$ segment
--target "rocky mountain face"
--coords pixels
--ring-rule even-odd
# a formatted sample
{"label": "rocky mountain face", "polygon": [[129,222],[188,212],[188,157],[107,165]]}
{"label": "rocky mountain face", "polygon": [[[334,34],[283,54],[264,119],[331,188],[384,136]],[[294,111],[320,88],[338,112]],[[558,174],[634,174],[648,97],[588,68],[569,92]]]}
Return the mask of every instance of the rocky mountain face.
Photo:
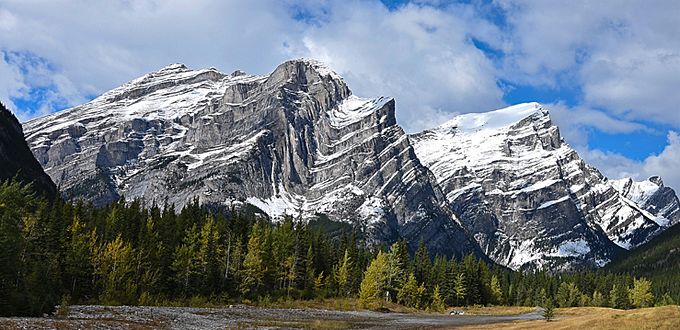
{"label": "rocky mountain face", "polygon": [[461,115],[438,127],[411,136],[417,156],[434,174],[449,203],[452,210],[490,258],[513,269],[528,268],[566,269],[604,265],[623,249],[630,249],[639,246],[680,220],[678,214],[680,204],[673,190],[664,186],[657,177],[643,182],[635,182],[629,179],[610,181],[594,168],[585,163],[576,152],[563,141],[547,110],[537,103],[528,103],[486,113]]}
{"label": "rocky mountain face", "polygon": [[50,178],[43,170],[41,166],[34,157],[25,140],[21,125],[17,119],[4,105],[0,103],[0,181],[9,180],[15,178],[23,183],[31,183],[35,190],[49,198],[53,198],[58,195],[57,188]]}
{"label": "rocky mountain face", "polygon": [[483,256],[478,245],[463,229],[430,173],[418,160],[406,134],[395,122],[393,99],[362,99],[354,96],[341,78],[320,63],[306,59],[285,62],[267,76],[252,76],[239,71],[227,75],[214,69],[190,70],[182,65],[171,65],[108,92],[86,104],[28,122],[24,127],[33,152],[46,171],[60,186],[65,196],[85,199],[103,205],[123,196],[127,199],[142,198],[148,202],[171,203],[180,208],[196,197],[203,204],[229,205],[251,203],[275,219],[285,214],[306,218],[325,213],[331,220],[348,222],[366,230],[370,240],[390,243],[404,237],[414,246],[423,239],[432,251],[457,256],[473,252]]}
{"label": "rocky mountain face", "polygon": [[459,256],[472,252],[514,269],[543,268],[555,270],[602,266],[623,250],[637,247],[680,220],[680,208],[676,194],[656,177],[642,183],[629,180],[610,181],[586,163],[562,139],[547,110],[534,102],[486,113],[462,115],[434,129],[409,136],[396,124],[394,100],[387,98],[364,99],[354,96],[342,78],[318,62],[298,59],[281,64],[270,75],[256,76],[237,71],[227,75],[214,69],[191,70],[178,63],[146,75],[110,91],[86,104],[25,123],[24,129],[33,154],[67,197],[85,199],[101,206],[124,196],[127,200],[142,198],[148,203],[170,203],[179,208],[196,198],[204,205],[254,205],[274,219],[287,215],[308,219],[322,215],[363,229],[370,241],[390,243],[404,237],[414,248],[422,239],[433,253]]}

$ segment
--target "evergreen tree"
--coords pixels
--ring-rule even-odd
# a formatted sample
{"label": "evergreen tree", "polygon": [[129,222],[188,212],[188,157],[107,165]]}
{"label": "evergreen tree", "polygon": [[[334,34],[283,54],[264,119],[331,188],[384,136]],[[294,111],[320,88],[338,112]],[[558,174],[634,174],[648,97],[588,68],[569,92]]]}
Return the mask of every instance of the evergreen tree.
{"label": "evergreen tree", "polygon": [[491,298],[490,302],[494,304],[501,304],[502,302],[502,290],[497,275],[493,275],[491,278],[490,287]]}
{"label": "evergreen tree", "polygon": [[260,224],[255,224],[252,229],[252,233],[249,239],[247,248],[248,252],[245,256],[243,263],[243,268],[241,271],[242,276],[241,280],[240,289],[243,295],[248,295],[253,296],[259,293],[258,290],[263,283],[266,270],[263,258],[264,253],[263,248],[263,241],[261,237],[264,230],[262,230]]}
{"label": "evergreen tree", "polygon": [[364,277],[360,285],[359,302],[359,307],[373,309],[378,308],[385,293],[385,288],[387,284],[388,274],[388,256],[380,250],[376,257],[369,265],[364,274]]}
{"label": "evergreen tree", "polygon": [[453,293],[456,300],[456,306],[460,306],[460,302],[465,301],[465,300],[467,293],[465,275],[465,274],[461,272],[457,274],[453,283]]}
{"label": "evergreen tree", "polygon": [[65,284],[68,285],[69,295],[73,301],[80,301],[89,290],[89,282],[93,269],[90,262],[93,256],[90,253],[90,244],[87,242],[90,236],[85,227],[85,224],[76,215],[68,228],[68,234],[66,251],[66,255],[64,259],[65,277]]}
{"label": "evergreen tree", "polygon": [[182,293],[186,296],[190,296],[195,294],[197,289],[201,287],[202,264],[200,257],[200,233],[197,225],[195,223],[187,230],[181,245],[175,249],[172,265],[172,270],[174,271],[176,283],[179,284]]}
{"label": "evergreen tree", "polygon": [[408,307],[414,307],[418,306],[419,302],[419,287],[416,278],[412,272],[404,284],[400,289],[397,296],[398,302]]}
{"label": "evergreen tree", "polygon": [[437,312],[442,312],[444,311],[446,306],[445,305],[442,297],[440,291],[439,285],[435,285],[433,292],[432,297],[431,309]]}
{"label": "evergreen tree", "polygon": [[427,248],[423,240],[421,240],[417,249],[413,263],[414,274],[418,283],[422,283],[428,281],[429,279],[431,265],[431,261],[429,253]]}
{"label": "evergreen tree", "polygon": [[622,284],[618,283],[613,285],[609,295],[610,303],[610,307],[620,309],[627,309],[629,306],[628,288]]}
{"label": "evergreen tree", "polygon": [[99,262],[97,271],[101,279],[103,288],[103,301],[108,304],[135,304],[137,288],[134,279],[135,266],[134,263],[134,251],[131,245],[123,241],[121,234],[112,241],[105,244],[99,256]]}
{"label": "evergreen tree", "polygon": [[640,279],[635,279],[633,286],[629,290],[629,298],[630,304],[634,307],[638,308],[642,308],[652,306],[654,296],[651,292],[651,282],[646,279],[642,278]]}
{"label": "evergreen tree", "polygon": [[349,255],[349,251],[346,249],[335,274],[336,274],[336,283],[338,284],[339,294],[341,297],[345,297],[349,296],[351,290],[350,283],[350,272],[353,266],[351,258]]}
{"label": "evergreen tree", "polygon": [[563,308],[566,307],[574,307],[578,304],[580,296],[580,292],[574,283],[562,282],[559,287],[556,297],[557,302],[558,306]]}
{"label": "evergreen tree", "polygon": [[591,303],[590,305],[594,307],[604,307],[605,303],[603,295],[599,291],[595,290],[592,295]]}
{"label": "evergreen tree", "polygon": [[547,322],[551,321],[554,317],[554,307],[551,299],[547,299],[544,308],[543,317]]}

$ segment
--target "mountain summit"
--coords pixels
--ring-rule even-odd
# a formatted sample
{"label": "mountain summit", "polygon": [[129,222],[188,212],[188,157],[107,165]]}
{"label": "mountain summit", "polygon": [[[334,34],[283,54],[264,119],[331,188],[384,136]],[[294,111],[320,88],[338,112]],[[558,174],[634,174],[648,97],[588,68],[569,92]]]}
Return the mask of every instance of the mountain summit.
{"label": "mountain summit", "polygon": [[472,252],[483,256],[476,243],[465,233],[427,169],[420,164],[406,134],[395,122],[394,100],[387,98],[364,99],[354,96],[341,78],[319,62],[308,60],[293,60],[281,64],[270,75],[224,74],[212,69],[193,71],[181,65],[172,65],[123,85],[86,104],[26,123],[27,138],[37,158],[62,188],[64,195],[90,200],[102,206],[124,195],[126,199],[143,198],[149,202],[169,202],[181,207],[195,198],[203,204],[218,205],[253,204],[275,219],[286,214],[307,219],[323,215],[364,228],[373,242],[392,242],[404,237],[415,248],[419,241],[424,240],[433,252],[461,256]]}
{"label": "mountain summit", "polygon": [[651,182],[637,183],[629,179],[611,182],[596,169],[590,166],[561,138],[558,127],[553,124],[547,109],[537,103],[525,103],[490,112],[461,115],[438,127],[411,136],[418,157],[434,174],[452,209],[487,254],[496,262],[515,269],[524,267],[558,269],[572,267],[576,264],[599,266],[606,264],[621,248],[630,249],[648,241],[671,225],[680,221],[678,200],[671,188],[663,189]]}
{"label": "mountain summit", "polygon": [[149,203],[171,203],[180,208],[196,198],[204,205],[233,206],[252,204],[274,219],[287,215],[303,219],[326,217],[333,221],[345,222],[365,231],[371,243],[390,243],[402,238],[408,241],[412,249],[422,240],[432,252],[458,256],[473,253],[512,268],[535,268],[566,269],[603,266],[620,251],[640,245],[679,220],[677,198],[673,191],[658,184],[654,193],[637,183],[613,183],[583,161],[562,139],[547,110],[537,103],[523,104],[487,113],[462,115],[436,128],[409,136],[396,124],[394,99],[382,97],[367,99],[354,96],[342,78],[320,62],[301,59],[282,63],[270,74],[258,77],[239,71],[227,75],[214,69],[192,70],[181,64],[170,65],[112,90],[86,104],[28,122],[23,126],[33,153],[66,196],[105,205],[121,197],[128,199],[142,198]]}

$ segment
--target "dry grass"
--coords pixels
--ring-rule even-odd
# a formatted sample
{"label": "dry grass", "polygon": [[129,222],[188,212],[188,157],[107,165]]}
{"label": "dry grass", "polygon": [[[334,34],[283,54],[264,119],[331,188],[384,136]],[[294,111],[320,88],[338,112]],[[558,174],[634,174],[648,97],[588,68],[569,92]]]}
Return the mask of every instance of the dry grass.
{"label": "dry grass", "polygon": [[450,310],[460,310],[465,311],[466,314],[471,315],[490,315],[502,316],[517,315],[531,312],[537,309],[533,307],[505,306],[470,306],[472,307],[450,308]]}
{"label": "dry grass", "polygon": [[[304,300],[291,300],[275,302],[261,303],[254,304],[259,307],[291,309],[291,308],[306,309],[322,309],[344,311],[352,311],[361,310],[358,306],[358,300],[355,298],[336,298],[332,299]],[[413,308],[406,307],[395,303],[387,302],[383,302],[382,307],[387,309],[391,312],[417,314],[426,314],[429,312]]]}
{"label": "dry grass", "polygon": [[614,330],[635,329],[680,329],[680,307],[676,306],[659,307],[630,310],[621,310],[606,308],[598,308],[592,307],[557,309],[556,319],[549,322],[543,320],[535,321],[522,321],[507,323],[499,323],[487,325],[465,327],[469,329],[592,329],[605,330],[610,329]]}

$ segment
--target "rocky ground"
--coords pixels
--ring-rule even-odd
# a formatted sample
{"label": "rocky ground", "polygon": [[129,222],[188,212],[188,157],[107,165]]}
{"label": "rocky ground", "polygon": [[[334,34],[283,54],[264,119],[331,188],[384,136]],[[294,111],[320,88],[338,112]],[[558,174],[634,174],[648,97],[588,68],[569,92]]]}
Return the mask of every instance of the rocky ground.
{"label": "rocky ground", "polygon": [[539,310],[526,314],[507,316],[482,316],[474,315],[452,316],[444,314],[418,314],[384,313],[364,311],[337,311],[317,309],[281,309],[252,307],[243,305],[235,305],[222,308],[156,307],[102,306],[71,306],[69,318],[61,319],[49,317],[41,318],[0,318],[0,329],[226,329],[379,329],[448,328],[454,326],[488,324],[521,320],[534,320],[542,318]]}

